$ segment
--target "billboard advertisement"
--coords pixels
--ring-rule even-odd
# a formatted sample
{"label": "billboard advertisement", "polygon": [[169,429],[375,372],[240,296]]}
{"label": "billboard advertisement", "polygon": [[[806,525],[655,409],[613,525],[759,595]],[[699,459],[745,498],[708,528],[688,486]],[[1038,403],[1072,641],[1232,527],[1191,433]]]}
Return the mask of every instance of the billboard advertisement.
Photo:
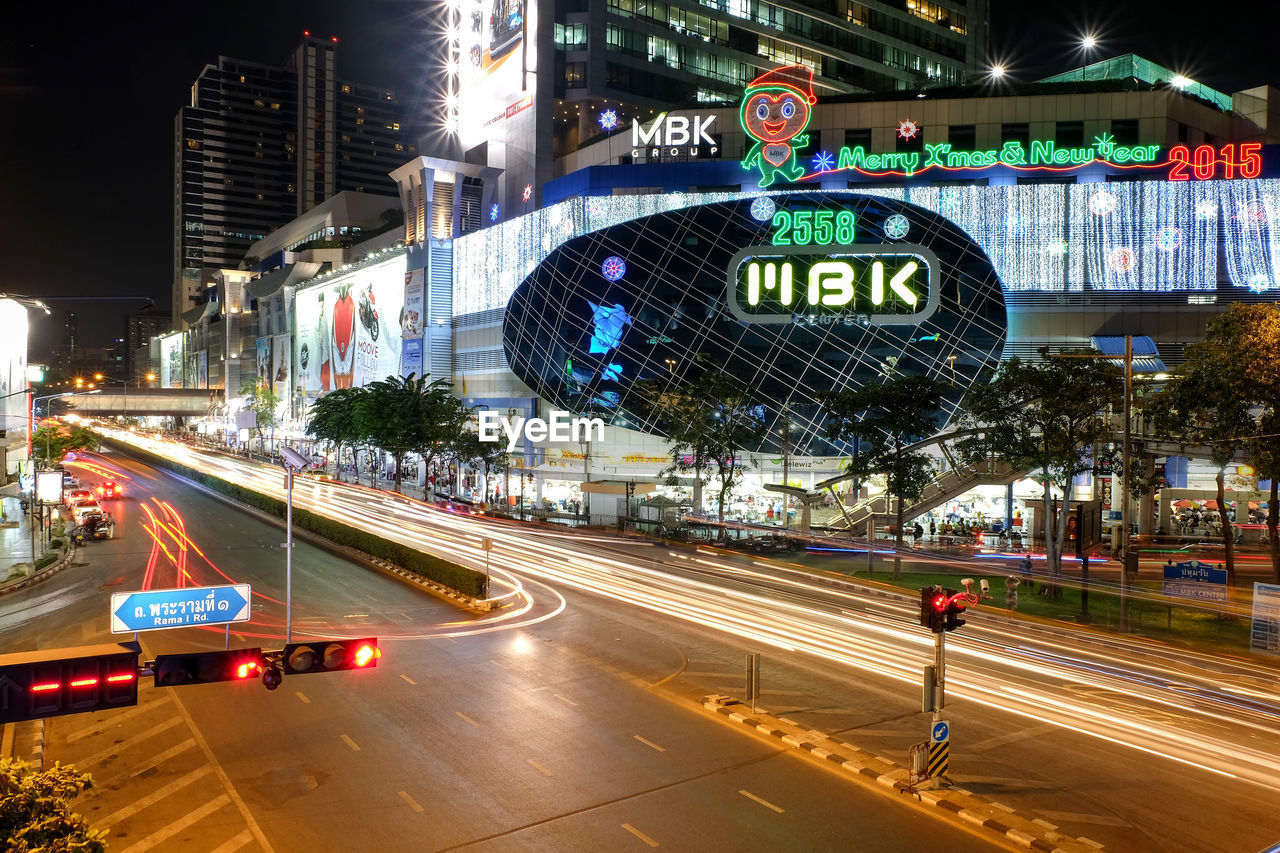
{"label": "billboard advertisement", "polygon": [[0,299],[0,328],[5,331],[0,337],[0,409],[0,428],[25,431],[27,422],[26,411],[30,403],[30,397],[20,392],[27,387],[26,369],[28,324],[27,311],[21,304],[9,299]]}
{"label": "billboard advertisement", "polygon": [[209,387],[208,376],[208,350],[200,350],[196,356],[196,387],[204,389]]}
{"label": "billboard advertisement", "polygon": [[536,66],[536,0],[463,0],[458,30],[459,90],[457,101],[459,135],[464,151],[488,140],[506,142],[518,139],[514,119],[532,108]]}
{"label": "billboard advertisement", "polygon": [[405,293],[400,325],[402,342],[401,376],[406,377],[412,374],[421,376],[423,372],[422,356],[423,342],[423,326],[425,314],[425,269],[416,269],[405,274]]}
{"label": "billboard advertisement", "polygon": [[281,401],[289,401],[291,394],[291,336],[287,335],[277,335],[272,338],[271,383],[274,392]]}
{"label": "billboard advertisement", "polygon": [[405,290],[404,256],[398,257],[298,290],[294,302],[297,321],[297,358],[299,375],[294,382],[311,399],[335,389],[355,387],[400,374],[401,340],[397,322],[403,310]]}
{"label": "billboard advertisement", "polygon": [[183,378],[184,358],[184,336],[181,332],[158,338],[160,346],[160,387],[169,388],[184,388]]}

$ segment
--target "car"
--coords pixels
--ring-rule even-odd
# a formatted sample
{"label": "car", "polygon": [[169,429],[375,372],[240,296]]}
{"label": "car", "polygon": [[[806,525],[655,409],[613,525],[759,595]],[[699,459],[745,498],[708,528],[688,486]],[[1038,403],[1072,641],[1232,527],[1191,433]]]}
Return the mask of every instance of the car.
{"label": "car", "polygon": [[93,492],[87,489],[75,489],[73,490],[64,492],[63,503],[67,508],[71,508],[75,502],[85,500],[92,500],[94,496]]}
{"label": "car", "polygon": [[492,61],[508,53],[520,44],[523,37],[524,21],[524,12],[523,0],[493,0],[490,18],[490,38],[489,55]]}
{"label": "car", "polygon": [[108,480],[97,485],[94,490],[99,500],[106,499],[122,498],[122,488],[118,482]]}
{"label": "car", "polygon": [[79,501],[72,505],[71,510],[71,515],[76,524],[82,524],[84,519],[87,515],[95,513],[101,514],[101,507],[96,500],[91,499]]}

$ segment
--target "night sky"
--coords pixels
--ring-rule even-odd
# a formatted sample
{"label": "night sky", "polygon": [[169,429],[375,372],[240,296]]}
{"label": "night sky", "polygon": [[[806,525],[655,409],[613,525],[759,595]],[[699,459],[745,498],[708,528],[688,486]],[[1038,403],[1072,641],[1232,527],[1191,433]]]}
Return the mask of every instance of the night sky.
{"label": "night sky", "polygon": [[[0,234],[4,251],[0,290],[51,299],[54,316],[33,326],[32,359],[40,360],[59,342],[64,309],[77,312],[81,345],[102,346],[123,333],[123,315],[142,308],[149,297],[167,311],[171,281],[172,123],[202,67],[220,55],[279,64],[297,46],[303,30],[339,38],[338,69],[342,78],[391,87],[427,118],[438,42],[425,23],[427,4],[405,0],[217,0],[213,3],[92,4],[76,2],[15,4],[0,28]],[[1227,92],[1280,79],[1271,43],[1280,25],[1280,2],[1269,0],[1215,4],[1168,0],[1117,0],[1054,4],[1027,0],[992,0],[991,52],[1017,79],[1031,79],[1078,65],[1077,34],[1089,30],[1099,33],[1098,58],[1133,51]],[[109,296],[129,299],[61,301],[57,298]],[[1234,17],[1214,18],[1218,10]]]}

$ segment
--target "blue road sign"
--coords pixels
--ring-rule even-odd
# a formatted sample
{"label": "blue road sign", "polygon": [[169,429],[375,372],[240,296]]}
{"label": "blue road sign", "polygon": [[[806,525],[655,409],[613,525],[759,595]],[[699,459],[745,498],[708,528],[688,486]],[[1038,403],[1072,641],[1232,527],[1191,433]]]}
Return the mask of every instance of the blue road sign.
{"label": "blue road sign", "polygon": [[1164,578],[1162,591],[1164,595],[1193,599],[1222,602],[1227,600],[1226,577],[1225,569],[1199,561],[1193,560],[1164,566],[1163,571]]}
{"label": "blue road sign", "polygon": [[947,741],[949,738],[949,722],[940,720],[932,724],[930,735],[931,742],[936,743]]}
{"label": "blue road sign", "polygon": [[140,631],[222,624],[249,620],[251,593],[248,583],[223,586],[152,590],[112,594],[111,599],[111,632],[116,633],[132,633]]}

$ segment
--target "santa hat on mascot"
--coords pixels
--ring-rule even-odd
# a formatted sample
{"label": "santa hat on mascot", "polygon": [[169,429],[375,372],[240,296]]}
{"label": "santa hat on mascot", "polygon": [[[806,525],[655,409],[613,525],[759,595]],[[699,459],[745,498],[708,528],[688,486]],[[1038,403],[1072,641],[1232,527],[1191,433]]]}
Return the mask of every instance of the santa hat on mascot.
{"label": "santa hat on mascot", "polygon": [[783,88],[791,90],[804,99],[811,105],[816,103],[817,99],[813,93],[813,71],[806,66],[798,65],[789,65],[770,70],[756,78],[746,87],[746,92],[761,88]]}

